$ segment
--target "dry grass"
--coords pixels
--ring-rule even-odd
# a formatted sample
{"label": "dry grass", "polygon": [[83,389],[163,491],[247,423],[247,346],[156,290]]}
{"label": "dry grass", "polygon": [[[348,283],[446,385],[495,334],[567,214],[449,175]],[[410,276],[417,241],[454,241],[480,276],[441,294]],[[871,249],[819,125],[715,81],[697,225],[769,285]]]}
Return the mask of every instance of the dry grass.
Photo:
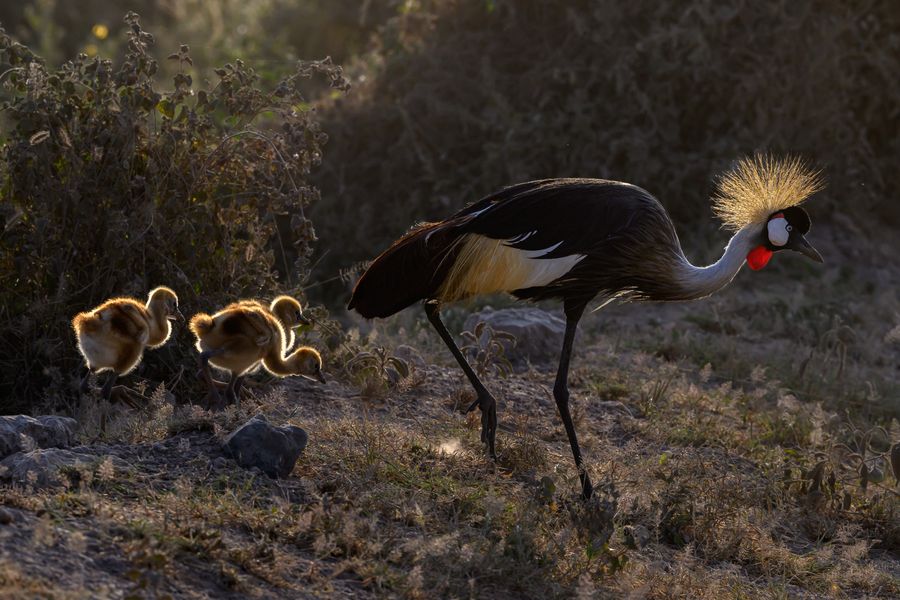
{"label": "dry grass", "polygon": [[[861,486],[857,465],[842,445],[855,449],[867,437],[869,465],[876,466],[878,449],[900,438],[892,379],[896,301],[834,268],[813,280],[802,273],[740,282],[721,300],[686,306],[618,307],[587,323],[570,378],[574,417],[598,494],[588,505],[578,501],[578,479],[549,388],[552,364],[488,381],[500,398],[499,462],[488,461],[479,442],[479,418],[458,412],[472,400],[467,385],[442,346],[415,315],[403,315],[367,333],[351,332],[343,348],[328,355],[329,385],[297,381],[246,400],[240,408],[212,415],[197,407],[171,405],[165,390],[144,390],[152,398],[145,412],[120,410],[110,422],[106,438],[87,447],[99,460],[67,473],[65,484],[48,489],[2,487],[2,503],[15,513],[0,545],[26,549],[0,569],[1,590],[25,590],[50,597],[77,597],[90,588],[136,597],[197,595],[255,597],[454,597],[545,598],[594,597],[693,598],[896,597],[900,592],[900,504],[892,476]],[[310,443],[290,478],[278,482],[240,468],[222,456],[217,440],[259,410],[277,422],[292,422],[310,431]],[[400,343],[414,343],[429,363],[396,382],[387,373],[358,377],[340,368],[351,354],[389,357]],[[79,416],[84,440],[98,438],[96,407],[87,402]],[[806,287],[822,281],[841,282],[824,306]],[[777,283],[778,299],[747,291]],[[839,326],[828,307],[842,301]]]}

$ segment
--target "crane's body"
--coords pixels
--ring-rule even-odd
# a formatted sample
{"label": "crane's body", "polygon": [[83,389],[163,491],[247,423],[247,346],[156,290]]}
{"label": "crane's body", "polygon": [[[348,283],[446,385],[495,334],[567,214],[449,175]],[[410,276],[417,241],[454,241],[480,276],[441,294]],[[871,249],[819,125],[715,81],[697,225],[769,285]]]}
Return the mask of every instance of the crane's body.
{"label": "crane's body", "polygon": [[[742,162],[735,173],[724,178],[717,211],[735,231],[721,259],[709,267],[696,267],[686,259],[670,218],[661,204],[644,189],[625,183],[594,179],[548,179],[519,184],[482,199],[442,221],[418,225],[379,256],[358,281],[348,306],[367,318],[387,317],[418,301],[424,301],[426,313],[472,383],[478,398],[472,405],[482,408],[482,437],[493,457],[496,422],[495,401],[474,373],[439,318],[439,305],[489,293],[508,292],[523,300],[562,299],[568,320],[554,393],[580,473],[585,498],[591,495],[591,484],[582,464],[580,451],[568,407],[568,367],[575,331],[586,305],[597,297],[660,301],[689,300],[704,297],[728,284],[747,261],[753,269],[763,268],[774,252],[788,247],[822,261],[802,236],[809,228],[809,216],[795,204],[817,189],[818,181],[799,161],[778,162],[768,159]],[[787,204],[784,195],[794,195]]]}

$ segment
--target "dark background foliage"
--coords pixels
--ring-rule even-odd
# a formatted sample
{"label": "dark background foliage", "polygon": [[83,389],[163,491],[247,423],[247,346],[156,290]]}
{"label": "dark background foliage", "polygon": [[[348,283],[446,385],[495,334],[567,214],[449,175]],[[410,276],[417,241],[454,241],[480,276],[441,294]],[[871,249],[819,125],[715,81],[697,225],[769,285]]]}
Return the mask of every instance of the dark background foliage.
{"label": "dark background foliage", "polygon": [[[894,3],[873,0],[749,2],[738,0],[657,3],[416,0],[302,0],[140,0],[67,2],[32,0],[0,5],[0,20],[6,29],[0,95],[12,104],[0,113],[2,192],[2,386],[6,398],[68,397],[78,364],[67,323],[72,314],[112,294],[142,294],[163,281],[176,287],[190,308],[209,308],[237,295],[302,290],[340,313],[357,263],[370,259],[415,221],[439,218],[505,184],[553,175],[607,177],[633,182],[656,194],[671,212],[690,256],[710,259],[725,240],[707,206],[714,176],[737,157],[756,151],[801,153],[824,170],[829,186],[811,206],[816,223],[832,221],[868,239],[891,240],[900,218],[892,192],[900,183],[900,79],[900,12]],[[297,69],[297,58],[320,59],[329,54],[344,65],[354,89],[346,96],[328,85],[338,74],[328,62]],[[144,47],[120,16],[130,9],[141,11],[146,28],[160,34],[153,47]],[[188,337],[153,359],[170,369],[184,363]],[[15,39],[35,52],[11,58]],[[326,77],[309,82],[310,69],[326,70]],[[184,42],[191,50],[165,58]]]}
{"label": "dark background foliage", "polygon": [[[799,153],[824,170],[829,186],[812,207],[819,222],[835,209],[865,221],[900,225],[900,209],[891,192],[900,186],[900,172],[894,167],[900,155],[900,11],[895,3],[865,0],[756,2],[699,0],[691,2],[423,2],[421,10],[396,17],[380,31],[373,53],[381,58],[376,74],[326,110],[323,125],[333,139],[319,180],[325,196],[312,213],[323,240],[342,239],[342,252],[327,257],[328,268],[371,257],[416,219],[435,219],[510,182],[546,177],[591,176],[631,181],[658,195],[681,229],[690,224],[693,235],[681,235],[686,246],[716,237],[708,200],[715,174],[737,157],[756,151]],[[341,217],[350,211],[362,235],[348,237]]]}
{"label": "dark background foliage", "polygon": [[[32,52],[0,31],[0,59],[6,66],[4,115],[10,124],[0,166],[4,226],[0,243],[3,342],[0,349],[3,413],[41,398],[58,404],[70,397],[79,360],[69,322],[74,314],[115,295],[145,296],[150,288],[164,283],[178,291],[186,315],[241,295],[271,295],[280,290],[299,295],[316,235],[304,211],[319,195],[306,181],[311,168],[320,162],[324,135],[306,108],[301,83],[320,71],[336,86],[345,87],[339,69],[326,62],[303,63],[271,89],[261,87],[254,70],[239,61],[216,70],[216,83],[203,90],[186,72],[192,64],[187,45],[167,58],[184,70],[174,76],[169,91],[160,92],[154,78],[158,64],[150,52],[153,42],[133,13],[128,16],[128,41],[120,64],[83,55],[57,69],[49,69]],[[169,345],[144,365],[147,376],[162,381],[175,374],[191,352],[190,341]]]}

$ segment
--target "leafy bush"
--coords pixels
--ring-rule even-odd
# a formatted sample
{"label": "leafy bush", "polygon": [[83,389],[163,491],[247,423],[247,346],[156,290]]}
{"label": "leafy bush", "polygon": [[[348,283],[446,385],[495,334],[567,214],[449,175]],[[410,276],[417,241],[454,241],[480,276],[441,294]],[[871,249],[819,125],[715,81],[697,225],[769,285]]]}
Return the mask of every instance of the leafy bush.
{"label": "leafy bush", "polygon": [[504,379],[513,373],[513,365],[506,356],[506,347],[514,347],[517,342],[516,337],[510,333],[496,330],[483,321],[479,321],[471,331],[464,331],[460,333],[464,341],[460,349],[467,355],[477,375],[481,378],[495,375]]}
{"label": "leafy bush", "polygon": [[[817,222],[835,211],[860,217],[869,232],[875,222],[900,225],[900,212],[891,192],[900,186],[896,157],[900,155],[900,137],[888,123],[896,122],[900,91],[900,56],[896,42],[900,13],[882,1],[749,3],[742,0],[674,2],[578,2],[425,0],[411,4],[380,31],[366,80],[323,112],[323,125],[331,135],[330,153],[317,178],[326,200],[315,207],[313,216],[325,247],[340,239],[342,252],[331,252],[322,263],[325,273],[374,256],[416,220],[438,218],[502,186],[532,178],[570,176],[606,177],[633,182],[657,195],[673,215],[690,247],[715,236],[708,200],[713,177],[737,157],[757,150],[802,153],[824,170],[829,187],[810,207]],[[365,235],[347,235],[346,214]]]}
{"label": "leafy bush", "polygon": [[[127,52],[121,64],[80,55],[57,70],[49,70],[39,58],[0,29],[0,72],[4,72],[4,113],[8,124],[0,164],[0,213],[4,223],[0,237],[0,279],[2,342],[0,349],[0,393],[5,400],[4,412],[34,404],[44,395],[56,403],[75,392],[69,383],[80,362],[68,321],[72,315],[116,294],[143,296],[155,285],[168,284],[180,294],[182,311],[209,310],[238,295],[265,295],[280,291],[298,294],[316,236],[305,209],[319,197],[308,181],[310,170],[320,162],[325,138],[301,91],[303,82],[320,72],[337,88],[347,89],[340,69],[327,61],[299,63],[294,74],[263,90],[253,69],[238,60],[216,71],[217,82],[194,85],[188,46],[168,57],[180,67],[169,91],[160,91],[153,80],[159,66],[150,52],[154,37],[142,30],[136,13],[129,13]],[[160,378],[185,360],[191,345],[182,329],[180,342],[169,343],[151,376]]]}

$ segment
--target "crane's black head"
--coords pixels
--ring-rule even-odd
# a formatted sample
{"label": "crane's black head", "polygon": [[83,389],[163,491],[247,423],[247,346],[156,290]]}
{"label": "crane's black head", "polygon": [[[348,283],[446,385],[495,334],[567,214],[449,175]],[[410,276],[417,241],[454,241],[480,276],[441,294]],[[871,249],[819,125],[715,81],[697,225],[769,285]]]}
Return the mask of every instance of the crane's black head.
{"label": "crane's black head", "polygon": [[817,262],[824,262],[822,257],[809,243],[804,236],[809,230],[811,223],[809,216],[805,210],[798,206],[793,206],[771,214],[760,234],[760,244],[753,249],[747,257],[748,264],[752,269],[757,270],[763,268],[774,253],[781,250],[788,249],[798,252]]}

